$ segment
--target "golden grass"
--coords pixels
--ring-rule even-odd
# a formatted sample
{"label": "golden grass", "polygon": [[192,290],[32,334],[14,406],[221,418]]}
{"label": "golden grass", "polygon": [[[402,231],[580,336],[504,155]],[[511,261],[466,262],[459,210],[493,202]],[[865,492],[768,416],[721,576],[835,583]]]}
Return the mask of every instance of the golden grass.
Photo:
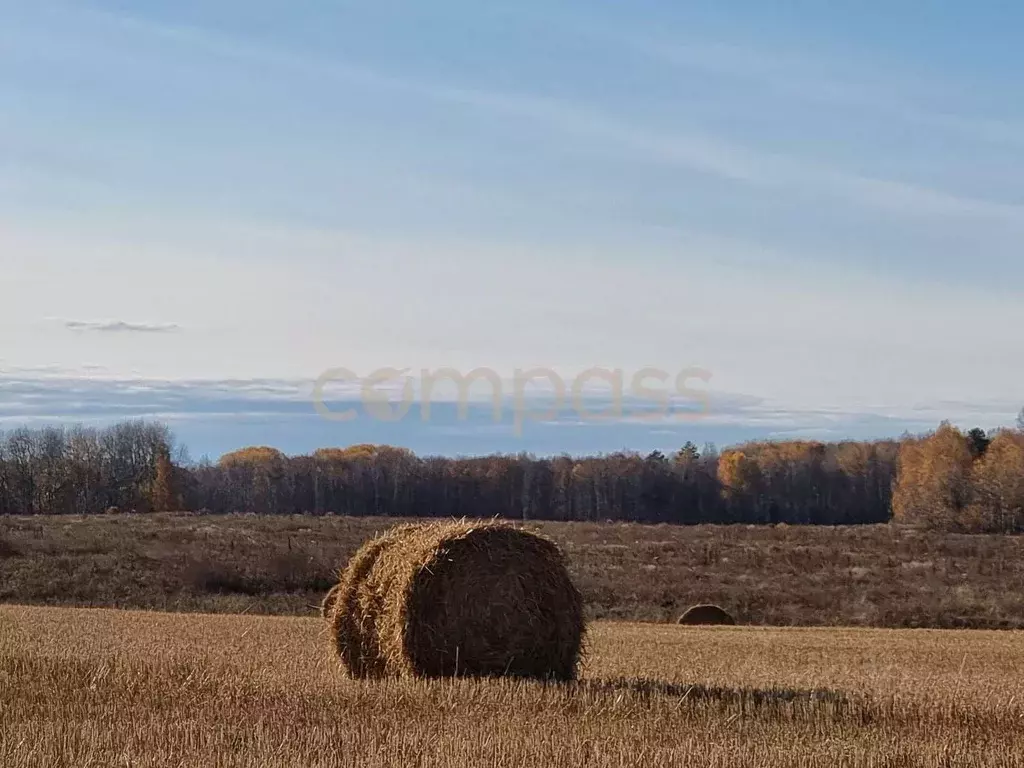
{"label": "golden grass", "polygon": [[352,681],[343,675],[331,655],[322,619],[192,615],[0,606],[0,764],[6,768],[144,766],[289,767],[526,766],[762,767],[791,766],[1022,766],[1024,755],[1024,635],[1009,632],[776,629],[597,623],[591,627],[587,665],[579,683],[546,685],[526,681],[416,680]]}

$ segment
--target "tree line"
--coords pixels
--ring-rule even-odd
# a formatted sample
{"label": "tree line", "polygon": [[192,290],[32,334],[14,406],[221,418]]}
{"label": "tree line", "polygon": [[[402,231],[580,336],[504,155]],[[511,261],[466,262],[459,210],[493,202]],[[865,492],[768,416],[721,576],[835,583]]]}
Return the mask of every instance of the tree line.
{"label": "tree line", "polygon": [[192,462],[164,424],[133,420],[102,429],[48,427],[0,433],[0,514],[76,514],[186,510],[209,513],[314,514],[402,517],[500,517],[524,520],[613,521],[686,524],[713,523],[848,525],[900,521],[951,531],[1024,532],[1024,420],[1017,430],[962,432],[946,422],[931,433],[894,440],[825,442],[799,440],[752,442],[722,450],[688,443],[672,454],[620,452],[584,457],[504,454],[470,458],[421,457],[406,449],[381,444],[321,449],[307,455],[289,456],[271,447],[248,447],[224,455],[217,461]]}
{"label": "tree line", "polygon": [[174,499],[170,498],[176,475],[187,475],[183,452],[179,453],[177,465],[171,457],[172,436],[167,426],[143,421],[129,421],[102,429],[76,427],[51,427],[35,430],[24,428],[0,434],[0,514],[87,514],[117,509],[151,511],[156,506],[173,506]]}

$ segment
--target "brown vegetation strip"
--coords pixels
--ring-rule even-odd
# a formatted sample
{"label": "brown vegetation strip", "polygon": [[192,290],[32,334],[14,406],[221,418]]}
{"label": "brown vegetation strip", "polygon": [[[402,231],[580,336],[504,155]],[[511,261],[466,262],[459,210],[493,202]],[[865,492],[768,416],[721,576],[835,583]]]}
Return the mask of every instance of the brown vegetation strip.
{"label": "brown vegetation strip", "polygon": [[[631,524],[530,523],[525,525],[554,539],[567,554],[571,576],[582,592],[587,617],[673,622],[690,606],[704,602],[719,605],[743,624],[894,627],[1001,628],[1024,627],[1024,537],[932,533],[891,525],[832,528],[784,526],[650,526]],[[0,602],[214,612],[315,615],[326,593],[338,578],[338,570],[367,540],[401,521],[392,519],[294,516],[197,516],[160,514],[111,517],[0,517]]]}

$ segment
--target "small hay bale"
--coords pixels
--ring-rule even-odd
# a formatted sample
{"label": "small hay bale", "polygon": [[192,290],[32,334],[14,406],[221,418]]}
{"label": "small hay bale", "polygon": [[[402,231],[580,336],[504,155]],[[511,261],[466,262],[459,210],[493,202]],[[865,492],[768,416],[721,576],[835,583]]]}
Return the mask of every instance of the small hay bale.
{"label": "small hay bale", "polygon": [[400,525],[363,545],[343,571],[331,623],[335,651],[349,674],[355,678],[410,677],[501,676],[557,680],[575,680],[585,632],[582,598],[568,574],[561,550],[549,539],[496,521]]}
{"label": "small hay bale", "polygon": [[729,613],[719,606],[711,604],[699,604],[691,607],[679,617],[677,624],[690,625],[735,625],[736,621]]}

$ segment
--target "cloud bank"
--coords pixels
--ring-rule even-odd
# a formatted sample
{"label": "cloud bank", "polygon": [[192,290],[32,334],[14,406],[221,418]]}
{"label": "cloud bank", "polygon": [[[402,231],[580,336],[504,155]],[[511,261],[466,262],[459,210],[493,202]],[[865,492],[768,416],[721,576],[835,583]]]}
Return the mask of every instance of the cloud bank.
{"label": "cloud bank", "polygon": [[[827,440],[884,438],[929,431],[946,418],[961,426],[990,428],[1012,425],[1021,403],[1008,401],[936,402],[897,409],[866,405],[837,408],[800,408],[757,397],[709,390],[707,410],[698,413],[684,407],[668,415],[642,418],[643,403],[628,401],[625,416],[582,419],[569,404],[552,409],[553,399],[541,391],[528,404],[533,414],[518,433],[510,401],[497,421],[487,392],[475,394],[463,412],[454,400],[438,397],[426,418],[417,399],[401,419],[386,420],[366,410],[357,388],[334,390],[327,404],[333,412],[354,411],[354,419],[336,423],[319,416],[312,402],[313,381],[284,379],[163,381],[150,379],[108,379],[61,373],[46,375],[12,372],[0,375],[0,429],[10,430],[25,426],[86,424],[96,426],[129,419],[157,420],[168,424],[194,456],[219,454],[249,444],[271,444],[291,453],[306,453],[321,447],[369,442],[402,445],[424,455],[478,455],[491,453],[592,454],[624,450],[675,450],[685,442],[714,443],[720,447],[754,439],[805,438]],[[597,392],[586,395],[587,413],[599,414],[609,405],[608,397]]]}
{"label": "cloud bank", "polygon": [[180,330],[180,326],[173,324],[130,322],[119,320],[95,321],[68,320],[63,323],[68,330],[79,331],[109,333],[167,333]]}

